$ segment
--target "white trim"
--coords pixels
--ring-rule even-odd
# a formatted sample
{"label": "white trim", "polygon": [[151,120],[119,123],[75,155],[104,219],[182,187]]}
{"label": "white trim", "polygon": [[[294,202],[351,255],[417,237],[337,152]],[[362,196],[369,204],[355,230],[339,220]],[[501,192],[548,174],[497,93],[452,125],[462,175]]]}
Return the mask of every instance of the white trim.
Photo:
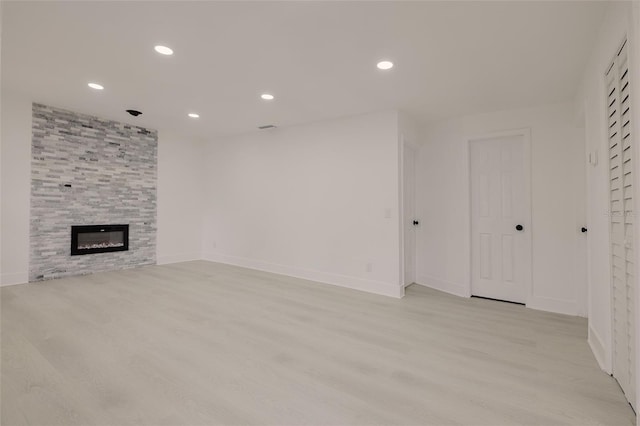
{"label": "white trim", "polygon": [[[603,120],[601,140],[602,140],[602,153],[601,160],[606,168],[606,186],[605,184],[607,198],[606,209],[608,213],[611,209],[611,176],[609,152],[610,152],[609,140],[607,91],[607,76],[609,72],[615,64],[616,53],[611,60],[606,64],[606,68],[602,74],[601,79],[602,84],[601,91],[604,97],[601,103],[602,118]],[[613,366],[615,354],[615,345],[614,341],[615,331],[615,326],[614,290],[612,256],[612,249],[611,216],[607,220],[607,266],[609,293],[609,306],[610,350],[609,374],[613,375]],[[627,39],[626,31],[623,39]],[[618,50],[620,43],[616,48],[615,54]],[[632,152],[636,151],[632,145]],[[590,329],[589,331],[596,332]],[[635,190],[633,194],[635,196]]]}
{"label": "white trim", "polygon": [[[627,54],[629,63],[630,71],[632,75],[636,75],[640,69],[640,55],[638,55],[640,40],[640,4],[637,2],[632,2],[632,12],[627,37],[629,45]],[[634,302],[636,307],[635,312],[635,343],[636,347],[635,354],[636,388],[636,407],[640,407],[640,377],[637,376],[640,371],[640,356],[637,356],[640,339],[640,302],[640,274],[635,273],[635,298]],[[633,192],[634,202],[634,208],[636,212],[640,206],[640,178],[636,172],[633,183],[636,186]],[[640,104],[640,89],[636,87],[637,83],[631,85],[631,105],[637,108]],[[636,118],[632,124],[632,133],[637,136],[640,130],[640,120],[636,119],[640,116],[636,110],[634,117]],[[634,152],[633,161],[635,165],[640,164],[640,154],[635,146],[632,148]],[[640,233],[636,229],[634,233],[634,247],[640,247]],[[640,259],[640,255],[636,250],[634,253],[634,260],[638,266]],[[636,424],[640,424],[640,417],[638,417]],[[637,138],[633,141],[637,142]]]}
{"label": "white trim", "polygon": [[462,284],[452,282],[433,277],[431,276],[423,275],[417,277],[415,285],[416,284],[434,289],[458,296],[463,297],[469,298],[471,294],[470,291],[470,286]]}
{"label": "white trim", "polygon": [[600,368],[608,374],[612,373],[611,365],[607,361],[607,352],[601,338],[597,332],[590,326],[588,328],[588,343]]}
{"label": "white trim", "polygon": [[357,277],[342,275],[319,271],[310,270],[253,259],[245,258],[212,252],[206,252],[203,256],[203,260],[214,262],[227,264],[294,277],[353,289],[376,294],[398,298],[404,297],[404,286],[393,283],[388,283],[379,281],[369,280]]}
{"label": "white trim", "polygon": [[403,132],[401,133],[399,138],[398,149],[398,166],[399,174],[398,172],[399,188],[399,231],[400,241],[399,254],[400,252],[399,261],[399,270],[400,272],[399,277],[401,285],[405,286],[405,277],[406,273],[405,268],[405,237],[404,233],[405,227],[405,222],[404,202],[405,198],[404,189],[405,185],[404,178],[404,146],[406,142]]}
{"label": "white trim", "polygon": [[[627,41],[629,45],[627,52],[630,70],[632,76],[637,74],[640,69],[640,56],[638,52],[640,41],[640,4],[637,2],[632,2],[632,10],[627,37]],[[636,384],[636,407],[640,407],[640,377],[637,376],[640,371],[640,356],[638,356],[638,350],[640,339],[640,302],[640,275],[636,270],[635,279],[635,325],[635,358]],[[633,185],[636,186],[633,191],[634,203],[634,211],[637,212],[640,205],[640,178],[636,173],[634,177]],[[637,83],[631,85],[631,105],[637,108],[640,104],[640,89],[636,87]],[[640,130],[640,120],[636,119],[640,116],[636,110],[634,117],[636,118],[632,124],[632,129],[633,135],[637,135]],[[635,165],[640,164],[640,155],[634,143],[633,152],[634,150],[633,161]],[[635,228],[634,237],[634,247],[640,247],[640,233]],[[636,266],[640,260],[640,255],[637,250],[634,253],[634,259]],[[640,424],[640,418],[637,418],[636,424]],[[633,141],[638,142],[637,138]]]}
{"label": "white trim", "polygon": [[2,273],[0,282],[1,280],[0,286],[7,286],[11,285],[24,284],[28,283],[28,271],[23,273]]}
{"label": "white trim", "polygon": [[194,252],[192,253],[187,253],[177,254],[171,255],[157,256],[157,265],[161,265],[168,264],[184,262],[198,260],[202,260],[202,254]]}
{"label": "white trim", "polygon": [[529,240],[530,252],[529,266],[530,270],[525,283],[526,296],[525,303],[529,307],[529,302],[533,297],[533,222],[532,211],[533,207],[532,192],[532,181],[531,129],[527,127],[490,133],[472,137],[467,137],[467,144],[466,148],[467,160],[468,187],[467,202],[468,203],[467,210],[469,212],[468,223],[468,250],[469,271],[468,294],[472,295],[472,283],[471,274],[473,273],[472,264],[472,237],[471,180],[471,158],[470,151],[471,143],[492,139],[516,136],[523,136],[524,176],[524,181],[525,191],[528,195],[529,201],[529,208],[525,215],[524,222],[528,227],[531,237]]}
{"label": "white trim", "polygon": [[574,316],[578,316],[578,303],[574,300],[567,300],[543,297],[535,296],[530,296],[527,301],[526,306],[529,308],[544,311],[569,315]]}

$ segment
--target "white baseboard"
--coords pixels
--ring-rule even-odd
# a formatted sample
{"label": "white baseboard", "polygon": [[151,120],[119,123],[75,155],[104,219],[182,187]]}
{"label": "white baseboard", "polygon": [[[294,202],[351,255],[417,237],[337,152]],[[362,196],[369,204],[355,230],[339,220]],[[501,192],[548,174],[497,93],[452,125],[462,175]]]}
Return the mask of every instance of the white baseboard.
{"label": "white baseboard", "polygon": [[424,286],[445,292],[451,294],[462,297],[470,297],[469,290],[468,286],[461,284],[455,283],[429,276],[418,276],[416,284]]}
{"label": "white baseboard", "polygon": [[355,277],[299,268],[285,265],[276,264],[264,261],[233,256],[211,252],[206,252],[203,257],[204,260],[232,265],[304,279],[372,293],[396,298],[400,298],[404,296],[404,287],[400,285]]}
{"label": "white baseboard", "polygon": [[600,368],[608,374],[611,374],[611,369],[607,361],[608,358],[606,354],[605,347],[599,334],[589,325],[588,332],[588,343]]}
{"label": "white baseboard", "polygon": [[576,316],[578,315],[578,306],[576,301],[571,301],[549,298],[534,296],[530,296],[526,304],[528,308],[550,312]]}
{"label": "white baseboard", "polygon": [[5,286],[28,283],[28,271],[23,273],[2,273],[0,280],[0,286]]}
{"label": "white baseboard", "polygon": [[160,265],[199,260],[203,259],[202,258],[202,254],[198,252],[196,253],[184,253],[180,254],[168,255],[157,256],[157,264]]}

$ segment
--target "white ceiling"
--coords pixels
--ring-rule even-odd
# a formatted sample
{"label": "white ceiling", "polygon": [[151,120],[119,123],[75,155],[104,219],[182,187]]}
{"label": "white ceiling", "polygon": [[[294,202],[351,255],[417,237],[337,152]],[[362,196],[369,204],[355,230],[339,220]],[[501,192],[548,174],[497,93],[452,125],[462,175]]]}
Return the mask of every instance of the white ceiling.
{"label": "white ceiling", "polygon": [[[286,126],[372,111],[402,109],[422,123],[472,113],[572,100],[606,6],[604,2],[165,2],[2,2],[2,89],[26,93],[36,101],[160,129],[167,129],[204,139],[254,130],[259,124]],[[172,58],[159,55],[152,48],[163,43],[176,51]],[[375,68],[377,60],[390,59],[397,65],[386,73]],[[86,86],[89,81],[101,82],[106,90],[97,93]],[[129,108],[140,109],[144,115],[134,120],[123,111]],[[258,97],[263,91],[275,94],[275,101],[265,102]],[[199,121],[186,117],[191,110],[201,114]]]}

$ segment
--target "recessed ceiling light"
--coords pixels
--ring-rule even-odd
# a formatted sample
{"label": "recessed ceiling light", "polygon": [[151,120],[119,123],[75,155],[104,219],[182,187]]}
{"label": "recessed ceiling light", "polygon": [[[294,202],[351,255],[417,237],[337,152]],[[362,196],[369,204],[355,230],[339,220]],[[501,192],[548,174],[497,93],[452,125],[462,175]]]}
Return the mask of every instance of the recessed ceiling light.
{"label": "recessed ceiling light", "polygon": [[88,86],[93,89],[98,90],[103,90],[104,88],[103,86],[97,83],[88,83]]}
{"label": "recessed ceiling light", "polygon": [[261,97],[264,100],[273,100],[274,98],[275,97],[271,94],[264,93],[266,94],[262,94]]}
{"label": "recessed ceiling light", "polygon": [[381,61],[377,63],[377,68],[382,70],[386,70],[390,69],[395,65],[390,61],[388,61],[384,60],[386,61]]}
{"label": "recessed ceiling light", "polygon": [[157,52],[164,55],[171,55],[173,54],[173,50],[171,48],[164,46],[160,45],[156,45],[154,48],[156,52]]}
{"label": "recessed ceiling light", "polygon": [[189,113],[188,116],[192,118],[198,118],[200,117],[199,114],[195,113]]}

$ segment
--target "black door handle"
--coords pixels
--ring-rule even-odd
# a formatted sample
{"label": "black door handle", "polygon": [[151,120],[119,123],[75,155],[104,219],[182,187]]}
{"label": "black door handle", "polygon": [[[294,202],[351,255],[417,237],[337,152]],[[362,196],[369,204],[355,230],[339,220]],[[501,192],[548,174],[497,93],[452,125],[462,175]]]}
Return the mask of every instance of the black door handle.
{"label": "black door handle", "polygon": [[586,233],[588,231],[586,227],[582,227],[581,230],[582,233]]}
{"label": "black door handle", "polygon": [[413,224],[414,226],[418,226],[419,225],[419,221],[417,220],[413,220]]}
{"label": "black door handle", "polygon": [[516,225],[515,229],[518,231],[522,231],[524,229],[523,225],[519,224],[517,225]]}

